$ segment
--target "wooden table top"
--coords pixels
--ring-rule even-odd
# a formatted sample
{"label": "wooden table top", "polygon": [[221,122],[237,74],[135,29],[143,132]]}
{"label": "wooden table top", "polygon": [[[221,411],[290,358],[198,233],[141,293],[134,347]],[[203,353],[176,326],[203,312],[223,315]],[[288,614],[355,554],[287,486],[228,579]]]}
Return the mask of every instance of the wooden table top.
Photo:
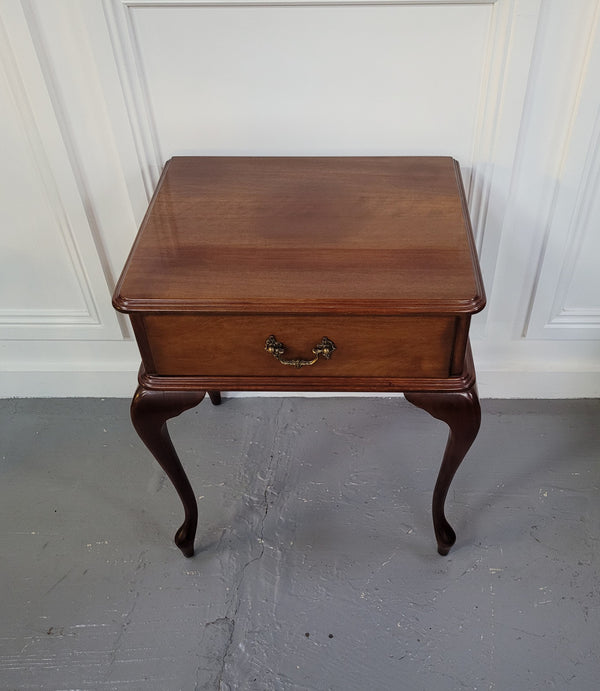
{"label": "wooden table top", "polygon": [[432,313],[470,314],[483,309],[486,300],[474,246],[458,163],[449,157],[176,157],[168,161],[112,299],[116,308],[125,312],[258,312],[368,314]]}

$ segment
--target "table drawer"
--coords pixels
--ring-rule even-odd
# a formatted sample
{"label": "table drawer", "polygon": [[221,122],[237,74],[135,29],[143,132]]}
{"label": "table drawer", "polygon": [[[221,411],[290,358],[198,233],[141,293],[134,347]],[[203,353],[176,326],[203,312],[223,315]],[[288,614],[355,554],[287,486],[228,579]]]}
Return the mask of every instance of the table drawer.
{"label": "table drawer", "polygon": [[[457,319],[450,316],[412,316],[408,317],[368,316],[302,316],[271,314],[245,315],[161,315],[144,315],[141,329],[136,329],[138,338],[147,341],[139,344],[145,357],[146,372],[167,376],[316,377],[448,377],[450,372]],[[312,350],[325,336],[336,345],[330,359],[319,357],[313,365],[298,367],[283,364],[265,349],[266,339],[272,335],[286,347],[283,359],[315,359]]]}

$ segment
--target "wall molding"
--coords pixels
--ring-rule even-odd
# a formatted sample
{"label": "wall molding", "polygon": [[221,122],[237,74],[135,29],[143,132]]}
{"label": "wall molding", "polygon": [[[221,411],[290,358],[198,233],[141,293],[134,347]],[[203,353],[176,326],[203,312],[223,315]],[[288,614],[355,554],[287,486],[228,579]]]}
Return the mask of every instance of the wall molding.
{"label": "wall molding", "polygon": [[539,248],[534,276],[530,286],[522,332],[524,337],[559,339],[598,338],[600,334],[600,303],[592,308],[568,305],[568,293],[573,281],[586,233],[589,229],[591,209],[600,188],[600,101],[597,97],[596,83],[600,70],[600,2],[596,1],[591,20],[586,25],[587,33],[576,73],[576,92],[568,110],[562,120],[561,139],[556,178],[548,182],[545,207],[539,217],[541,230],[537,240]]}
{"label": "wall molding", "polygon": [[0,311],[0,325],[17,326],[48,325],[69,326],[80,324],[99,324],[100,322],[86,310],[64,309],[24,309],[2,308]]}
{"label": "wall molding", "polygon": [[[530,71],[533,63],[542,7],[542,0],[506,0],[493,6],[488,36],[486,62],[482,75],[481,94],[473,144],[473,166],[470,184],[467,188],[468,203],[479,257],[490,303],[498,269],[499,250],[509,210],[508,201],[511,195],[520,156],[520,133],[527,108]],[[491,315],[491,304],[474,323],[472,332],[475,337],[485,338]]]}
{"label": "wall molding", "polygon": [[494,171],[494,151],[497,144],[498,130],[502,115],[504,103],[502,96],[512,44],[512,28],[515,18],[517,0],[508,0],[499,8],[494,8],[488,34],[485,67],[482,73],[481,92],[477,118],[474,130],[471,176],[468,187],[468,202],[478,253],[481,254],[488,227],[488,214]]}
{"label": "wall molding", "polygon": [[585,162],[575,208],[576,210],[566,236],[566,249],[549,320],[547,326],[563,325],[587,327],[600,325],[600,295],[597,308],[587,308],[567,307],[568,291],[573,280],[576,266],[582,250],[585,233],[589,225],[591,208],[600,188],[600,106],[596,115],[590,147],[590,154]]}
{"label": "wall molding", "polygon": [[[97,218],[96,213],[90,201],[93,196],[90,192],[83,162],[83,154],[78,148],[76,138],[68,116],[69,106],[62,94],[58,72],[53,63],[47,43],[48,38],[44,31],[43,23],[39,17],[37,7],[29,0],[22,0],[22,6],[33,44],[46,85],[51,103],[56,115],[56,120],[62,136],[63,142],[80,199],[86,218],[89,232],[94,244],[99,262],[108,286],[116,284],[116,277],[113,276]],[[93,300],[93,291],[88,284],[90,296]]]}
{"label": "wall molding", "polygon": [[550,320],[546,326],[551,327],[556,326],[565,327],[598,328],[600,325],[600,308],[564,308]]}
{"label": "wall molding", "polygon": [[157,130],[143,73],[139,45],[129,7],[118,0],[102,0],[102,5],[113,50],[114,58],[124,97],[125,103],[147,199],[149,201],[157,184],[164,162],[160,149]]}
{"label": "wall molding", "polygon": [[[73,270],[85,309],[80,310],[62,309],[39,309],[19,310],[8,308],[0,308],[0,324],[15,327],[21,326],[30,327],[35,324],[62,326],[71,326],[79,324],[91,325],[100,325],[100,320],[98,311],[77,244],[74,232],[49,161],[43,137],[38,126],[32,105],[28,97],[26,87],[4,23],[0,16],[0,59],[15,106],[20,116],[33,163],[53,215],[59,234]],[[35,36],[30,34],[32,41],[35,47]]]}

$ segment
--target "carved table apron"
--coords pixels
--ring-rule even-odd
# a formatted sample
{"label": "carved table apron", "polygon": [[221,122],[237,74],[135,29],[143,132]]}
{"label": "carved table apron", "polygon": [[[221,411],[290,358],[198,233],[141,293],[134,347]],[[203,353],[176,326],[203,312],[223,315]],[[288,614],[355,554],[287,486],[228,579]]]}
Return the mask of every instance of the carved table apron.
{"label": "carved table apron", "polygon": [[222,390],[403,392],[407,400],[449,425],[450,433],[433,496],[433,520],[439,554],[447,554],[456,537],[443,512],[451,480],[478,433],[480,412],[468,335],[471,315],[484,308],[485,298],[458,163],[449,157],[176,157],[167,162],[113,296],[114,307],[129,315],[143,361],[131,409],[134,428],[174,484],[185,509],[185,519],[174,540],[185,556],[193,556],[197,519],[196,498],[170,439],[166,422],[200,402],[207,392],[216,406]]}

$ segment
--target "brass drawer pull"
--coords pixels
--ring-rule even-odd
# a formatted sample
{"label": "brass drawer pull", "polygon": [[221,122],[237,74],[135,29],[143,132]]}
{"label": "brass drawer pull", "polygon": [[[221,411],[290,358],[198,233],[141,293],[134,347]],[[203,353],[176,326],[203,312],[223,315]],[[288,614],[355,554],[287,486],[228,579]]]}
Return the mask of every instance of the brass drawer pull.
{"label": "brass drawer pull", "polygon": [[265,342],[265,350],[273,355],[281,364],[293,366],[299,369],[304,366],[309,366],[316,363],[321,354],[325,359],[329,359],[336,348],[335,344],[327,337],[323,337],[320,343],[315,346],[312,350],[314,358],[310,360],[300,359],[287,359],[283,357],[284,352],[286,348],[284,344],[277,341],[275,335],[270,335]]}

